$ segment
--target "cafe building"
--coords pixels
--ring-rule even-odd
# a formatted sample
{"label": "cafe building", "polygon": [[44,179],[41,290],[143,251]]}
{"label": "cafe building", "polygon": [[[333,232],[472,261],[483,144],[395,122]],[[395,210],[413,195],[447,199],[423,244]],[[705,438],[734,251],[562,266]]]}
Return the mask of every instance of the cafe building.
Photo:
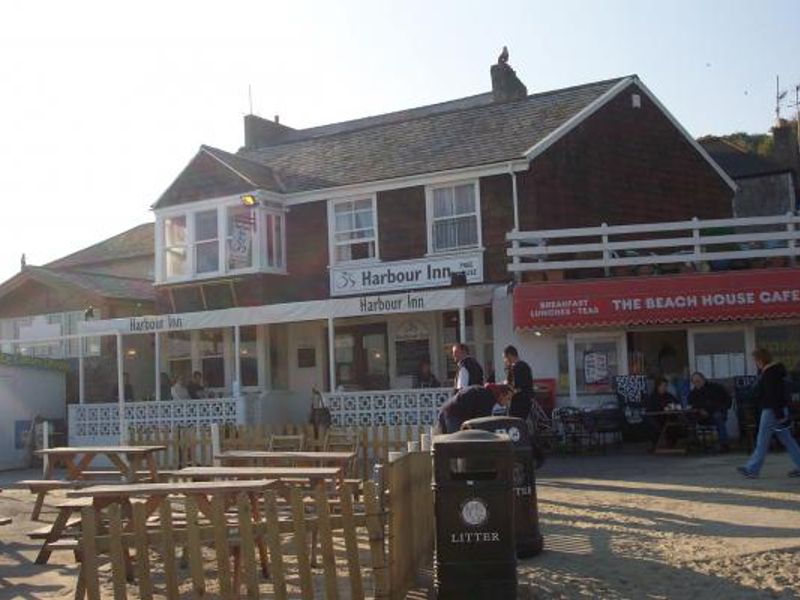
{"label": "cafe building", "polygon": [[[558,406],[594,407],[651,391],[655,377],[666,377],[676,397],[685,399],[691,373],[697,371],[735,391],[739,381],[757,373],[750,354],[757,348],[766,348],[791,371],[800,372],[800,270],[796,266],[799,216],[792,213],[780,216],[651,224],[637,228],[613,227],[524,233],[520,238],[537,239],[537,246],[519,249],[519,272],[542,274],[554,266],[574,277],[555,282],[521,283],[496,301],[495,314],[504,336],[514,341],[536,366],[537,375],[557,380]],[[569,238],[581,238],[586,252],[579,257],[573,256]],[[719,234],[719,228],[731,227],[732,234]]]}
{"label": "cafe building", "polygon": [[[533,278],[519,269],[529,259],[511,255],[547,247],[523,235],[555,228],[729,218],[735,185],[635,75],[529,94],[503,56],[491,69],[492,92],[348,122],[301,129],[250,114],[244,118],[244,146],[234,153],[203,145],[152,206],[155,217],[154,268],[155,309],[151,315],[81,322],[80,335],[112,339],[119,373],[127,372],[132,360],[151,367],[154,386],[134,385],[136,401],[126,402],[121,376],[118,395],[103,403],[78,402],[69,415],[72,438],[119,434],[119,426],[186,423],[306,420],[314,390],[320,390],[338,425],[421,424],[433,422],[437,408],[451,393],[455,367],[449,355],[452,342],[466,342],[487,373],[503,380],[501,348],[519,338],[521,329],[506,324],[516,286],[548,284],[559,268]],[[208,398],[181,402],[168,399],[170,381],[200,371]],[[537,377],[559,376],[548,362],[531,347],[530,359]],[[428,360],[439,387],[418,387],[418,369]],[[136,340],[146,340],[150,350],[129,358],[126,350]]]}

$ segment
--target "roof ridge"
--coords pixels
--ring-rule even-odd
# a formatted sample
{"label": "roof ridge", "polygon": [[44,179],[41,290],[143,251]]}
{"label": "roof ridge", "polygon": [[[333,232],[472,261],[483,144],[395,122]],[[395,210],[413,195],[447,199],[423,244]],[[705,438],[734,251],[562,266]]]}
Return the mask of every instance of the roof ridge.
{"label": "roof ridge", "polygon": [[[70,274],[96,276],[97,277],[105,277],[124,280],[133,281],[152,282],[153,279],[142,277],[137,277],[126,275],[92,271],[87,271],[79,269],[53,269],[49,268],[46,270],[57,272],[55,273],[68,275]],[[47,268],[45,267],[36,267],[39,268]]]}
{"label": "roof ridge", "polygon": [[[235,155],[264,166],[263,164],[248,158],[247,154],[239,154],[245,152],[252,154],[257,153],[261,150],[287,146],[297,143],[301,143],[313,139],[331,138],[336,136],[350,134],[384,126],[392,125],[401,122],[411,122],[461,112],[466,112],[484,109],[488,106],[516,104],[535,98],[621,81],[627,78],[639,78],[633,74],[564,87],[531,94],[519,99],[498,103],[493,102],[478,106],[469,106],[428,114],[424,114],[393,122],[379,122],[316,136],[300,137],[250,149],[242,147]],[[366,117],[295,130],[299,134],[312,129],[345,124],[362,120],[383,117],[399,113],[441,105],[490,94],[491,92],[484,93],[428,105],[399,110]]]}

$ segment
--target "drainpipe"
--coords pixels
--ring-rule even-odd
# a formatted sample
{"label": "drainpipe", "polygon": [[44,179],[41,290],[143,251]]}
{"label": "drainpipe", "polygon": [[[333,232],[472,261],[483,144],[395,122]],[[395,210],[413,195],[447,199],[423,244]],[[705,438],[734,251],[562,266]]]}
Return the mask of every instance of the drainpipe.
{"label": "drainpipe", "polygon": [[[511,178],[512,188],[512,198],[514,225],[513,233],[519,233],[519,212],[518,193],[517,178],[516,173],[513,169],[512,163],[509,163],[509,173]],[[515,270],[513,275],[515,282],[519,282],[521,279],[521,273]],[[512,240],[512,247],[516,252],[519,248],[519,240]],[[513,264],[516,266],[520,261],[519,257],[516,254],[512,259]]]}

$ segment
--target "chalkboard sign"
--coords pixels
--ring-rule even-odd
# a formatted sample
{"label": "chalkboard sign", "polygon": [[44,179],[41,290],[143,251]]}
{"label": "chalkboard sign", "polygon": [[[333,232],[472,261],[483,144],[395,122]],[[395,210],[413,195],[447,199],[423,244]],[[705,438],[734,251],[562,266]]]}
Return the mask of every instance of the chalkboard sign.
{"label": "chalkboard sign", "polygon": [[425,360],[429,360],[429,343],[427,339],[409,340],[396,342],[396,363],[398,376],[412,376],[417,374],[420,361]]}

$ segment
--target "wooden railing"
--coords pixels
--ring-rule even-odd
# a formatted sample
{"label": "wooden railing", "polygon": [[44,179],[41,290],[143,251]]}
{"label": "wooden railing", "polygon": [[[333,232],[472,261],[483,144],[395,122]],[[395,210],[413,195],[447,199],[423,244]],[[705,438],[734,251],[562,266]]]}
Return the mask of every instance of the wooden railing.
{"label": "wooden railing", "polygon": [[417,583],[420,570],[431,563],[433,554],[434,540],[434,524],[431,453],[427,452],[411,452],[385,464],[385,478],[387,491],[388,525],[388,547],[389,567],[392,599],[403,599],[411,588]]}
{"label": "wooden railing", "polygon": [[800,216],[793,213],[776,216],[700,220],[696,218],[686,221],[609,226],[605,223],[598,227],[509,232],[506,237],[511,246],[506,251],[511,260],[509,271],[516,272],[602,268],[608,273],[611,268],[647,265],[690,264],[697,266],[708,262],[778,258],[784,257],[793,261],[800,253]]}
{"label": "wooden railing", "polygon": [[[129,442],[138,445],[164,445],[168,450],[157,455],[158,466],[162,469],[177,469],[188,465],[201,466],[212,466],[215,446],[222,450],[266,450],[271,435],[304,435],[306,450],[324,450],[328,429],[309,425],[278,424],[274,425],[224,425],[219,427],[219,440],[215,441],[211,428],[181,427],[156,427],[145,430],[130,430]],[[337,432],[349,433],[357,443],[357,474],[363,479],[370,478],[373,466],[377,463],[386,463],[390,452],[407,450],[408,441],[419,441],[422,433],[428,433],[430,428],[422,426],[334,428]]]}
{"label": "wooden railing", "polygon": [[[116,503],[103,511],[90,507],[82,509],[80,539],[76,555],[82,559],[75,597],[92,599],[109,598],[202,597],[208,594],[225,598],[239,598],[243,588],[248,598],[347,598],[358,600],[366,597],[389,598],[389,584],[386,570],[384,514],[380,506],[377,485],[368,481],[364,487],[364,510],[354,509],[351,489],[340,493],[335,514],[331,509],[331,499],[321,487],[305,498],[299,487],[292,489],[289,503],[283,506],[274,491],[266,491],[260,499],[242,494],[225,499],[218,497],[212,501],[210,515],[192,498],[187,498],[181,511],[175,511],[170,502],[163,502],[157,521],[147,519],[143,503],[133,503],[132,515],[124,515]],[[309,553],[309,538],[317,540],[322,563],[312,570],[314,550]],[[259,562],[265,560],[265,547],[269,557],[269,583],[259,576]],[[253,501],[263,505],[262,517],[253,519]],[[187,563],[188,569],[178,568],[180,559]],[[110,570],[99,567],[110,562]]]}

